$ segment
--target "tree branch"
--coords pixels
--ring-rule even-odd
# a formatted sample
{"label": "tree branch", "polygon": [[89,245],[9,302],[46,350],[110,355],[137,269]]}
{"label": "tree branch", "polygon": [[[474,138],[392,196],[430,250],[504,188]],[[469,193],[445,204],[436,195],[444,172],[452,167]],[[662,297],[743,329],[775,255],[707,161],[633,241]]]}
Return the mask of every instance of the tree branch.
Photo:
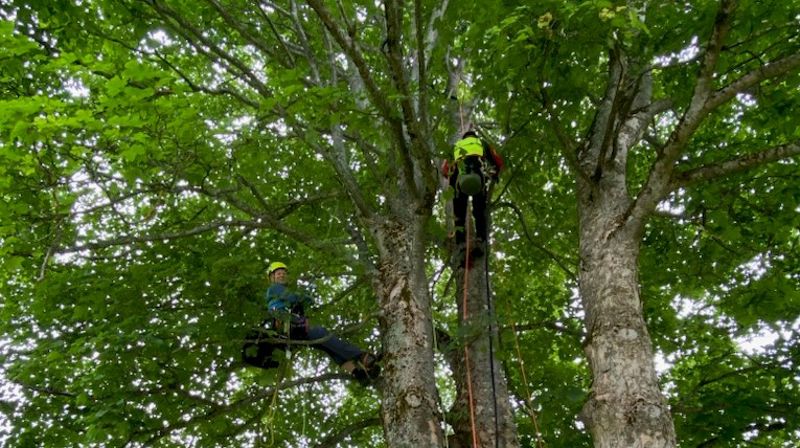
{"label": "tree branch", "polygon": [[322,147],[314,141],[306,141],[311,146],[329,162],[333,167],[346,192],[364,219],[371,219],[374,215],[374,211],[372,207],[366,200],[357,181],[349,167],[340,157],[344,151],[344,147],[334,148],[339,152],[338,156],[334,154]]}
{"label": "tree branch", "polygon": [[714,26],[709,39],[690,103],[656,161],[652,164],[647,180],[626,213],[626,218],[630,224],[640,229],[646,218],[668,191],[670,180],[677,160],[692,136],[708,113],[713,109],[709,107],[708,100],[711,93],[713,77],[722,47],[730,28],[736,4],[736,0],[721,0],[715,19]]}
{"label": "tree branch", "polygon": [[[256,394],[246,397],[227,405],[221,405],[213,407],[206,412],[187,419],[182,419],[172,424],[155,431],[144,443],[145,446],[152,446],[159,440],[178,430],[190,427],[196,424],[212,420],[216,418],[244,407],[269,398],[274,394],[276,388],[271,388]],[[343,373],[329,373],[313,377],[301,378],[297,380],[283,382],[276,387],[279,390],[306,384],[328,381],[336,379],[349,379],[350,375]]]}
{"label": "tree branch", "polygon": [[[228,64],[223,64],[229,72],[249,85],[265,97],[273,97],[272,92],[252,71],[244,62],[224,50],[209,39],[206,35],[184,19],[175,11],[158,0],[145,0],[165,21],[166,25],[173,29],[184,37],[192,46],[211,60],[216,59],[209,55],[205,48],[209,48],[218,56]],[[238,71],[231,70],[231,66],[235,67]],[[203,46],[197,44],[198,40]]]}
{"label": "tree branch", "polygon": [[578,144],[571,137],[566,134],[559,118],[545,89],[541,89],[540,94],[544,108],[547,113],[547,120],[556,137],[560,143],[560,151],[568,166],[580,177],[590,185],[592,184],[591,180],[585,170],[581,168],[576,153],[578,149]]}
{"label": "tree branch", "polygon": [[[384,53],[388,61],[392,76],[393,82],[400,96],[400,104],[404,122],[411,141],[411,151],[421,172],[425,188],[420,192],[417,187],[413,191],[421,198],[425,192],[434,192],[436,188],[436,171],[432,165],[433,153],[428,143],[427,129],[424,127],[425,123],[419,120],[413,105],[409,88],[408,77],[404,67],[401,40],[402,42],[403,18],[404,12],[401,4],[394,0],[384,0],[384,6],[387,36],[385,43],[386,52]],[[423,60],[418,61],[421,78],[418,82],[422,91],[427,81],[423,76],[425,69]],[[418,48],[418,56],[422,53]],[[415,13],[420,14],[418,8]]]}
{"label": "tree branch", "polygon": [[365,59],[353,41],[347,38],[340,28],[335,22],[330,13],[320,0],[309,0],[308,3],[316,13],[328,31],[340,47],[354,64],[362,80],[371,99],[381,113],[384,119],[388,122],[396,121],[391,111],[391,107],[387,100],[385,95],[381,91],[370,73],[370,68]]}
{"label": "tree branch", "polygon": [[274,50],[262,40],[254,35],[244,27],[242,23],[234,18],[229,11],[216,0],[206,0],[206,2],[212,5],[222,17],[225,22],[229,25],[248,42],[253,45],[265,54],[274,57]]}
{"label": "tree branch", "polygon": [[757,167],[767,163],[778,161],[800,155],[800,141],[786,144],[766,149],[754,154],[749,154],[733,159],[713,164],[706,165],[699,168],[676,173],[670,186],[670,191],[693,184],[705,182]]}
{"label": "tree branch", "polygon": [[[319,69],[319,65],[312,49],[305,31],[300,21],[296,1],[291,1],[291,16],[295,29],[295,31],[300,39],[301,45],[303,49],[303,54],[311,69],[314,81],[320,86],[322,83]],[[331,72],[335,75],[336,71],[332,66]]]}
{"label": "tree branch", "polygon": [[339,432],[332,434],[316,445],[315,448],[333,448],[337,446],[346,439],[345,438],[357,432],[373,426],[379,426],[381,422],[380,418],[375,417],[353,423],[342,428]]}
{"label": "tree branch", "polygon": [[577,277],[576,273],[569,269],[564,261],[557,255],[533,239],[530,234],[521,211],[515,204],[508,202],[499,202],[496,206],[509,208],[515,212],[523,228],[523,231],[526,237],[535,247],[543,252],[555,262],[573,281],[577,281]]}
{"label": "tree branch", "polygon": [[286,54],[289,61],[289,66],[293,68],[296,64],[294,57],[285,40],[281,36],[272,20],[266,12],[264,11],[262,2],[256,1],[257,5],[257,9],[263,18],[267,23],[269,27],[276,39],[280,44]]}
{"label": "tree branch", "polygon": [[387,96],[380,89],[370,73],[371,69],[355,42],[346,36],[342,30],[335,22],[331,14],[320,0],[309,0],[308,2],[330,34],[352,62],[358,73],[372,102],[389,126],[394,136],[396,150],[400,156],[402,161],[401,165],[406,183],[410,189],[415,190],[414,184],[413,166],[407,150],[402,125],[393,112]]}
{"label": "tree branch", "polygon": [[94,250],[107,248],[115,246],[119,246],[157,241],[166,241],[188,237],[197,235],[221,228],[236,227],[259,228],[265,228],[270,226],[255,221],[237,220],[219,221],[214,221],[179,232],[170,232],[158,234],[139,236],[128,235],[95,242],[75,245],[70,247],[60,248],[57,252],[62,254],[67,253],[78,252],[86,250]]}
{"label": "tree branch", "polygon": [[[420,0],[415,0],[414,5],[414,17],[416,38],[417,54],[416,62],[417,66],[417,83],[419,91],[417,106],[419,113],[420,122],[423,127],[428,125],[428,90],[427,73],[427,61],[425,43],[425,37],[422,20],[422,5]],[[425,136],[429,135],[429,129],[423,129]],[[428,159],[433,159],[432,154]]]}
{"label": "tree branch", "polygon": [[766,80],[786,74],[800,66],[800,54],[794,54],[766,64],[750,72],[728,85],[715,92],[709,99],[706,104],[706,108],[712,110],[727,102],[738,94]]}
{"label": "tree branch", "polygon": [[[589,131],[590,133],[576,161],[578,172],[584,178],[588,177],[593,179],[601,168],[605,153],[611,142],[616,116],[615,112],[618,106],[618,97],[623,80],[625,68],[622,59],[621,49],[616,47],[609,50],[608,73],[608,79],[606,89],[602,99],[598,107]],[[590,185],[596,183],[591,180]]]}

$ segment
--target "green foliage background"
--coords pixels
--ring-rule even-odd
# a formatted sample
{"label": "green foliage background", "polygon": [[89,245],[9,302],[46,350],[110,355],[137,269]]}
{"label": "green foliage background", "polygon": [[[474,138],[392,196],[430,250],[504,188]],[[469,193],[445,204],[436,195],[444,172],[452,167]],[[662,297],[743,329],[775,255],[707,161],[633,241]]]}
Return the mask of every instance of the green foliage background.
{"label": "green foliage background", "polygon": [[[345,433],[341,446],[382,446],[376,390],[361,388],[334,374],[327,359],[309,350],[298,350],[283,379],[301,383],[273,394],[281,371],[262,371],[240,365],[240,340],[263,316],[264,266],[273,259],[285,260],[320,297],[315,320],[377,350],[374,314],[378,307],[359,267],[372,242],[353,239],[354,209],[331,163],[314,145],[328,140],[332,126],[373,145],[372,152],[347,151],[348,160],[369,203],[379,209],[394,191],[384,173],[397,168],[375,110],[358,106],[362,99],[342,80],[322,86],[309,81],[309,64],[256,50],[228,26],[211,2],[167,2],[175,14],[170,29],[147,2],[0,2],[0,268],[3,442],[8,446],[254,446],[259,443],[324,445],[333,434]],[[541,95],[556,100],[555,114],[579,140],[594,118],[592,105],[605,89],[608,42],[618,40],[643,65],[670,54],[670,64],[654,69],[654,93],[680,105],[688,101],[695,67],[676,56],[702,43],[717,2],[538,2],[534,5],[462,1],[438,22],[439,39],[468,61],[460,99],[476,99],[476,118],[501,147],[509,168],[495,192],[492,280],[501,332],[501,356],[515,402],[522,445],[537,446],[531,408],[546,446],[579,447],[592,444],[577,416],[591,382],[582,351],[581,313],[575,295],[579,267],[574,179],[562,159],[557,136],[548,126]],[[662,385],[671,403],[681,446],[794,446],[800,438],[800,319],[800,186],[796,157],[675,193],[646,229],[640,262],[641,291],[650,333],[663,368]],[[769,143],[798,141],[799,75],[795,73],[777,83],[768,82],[709,119],[694,138],[687,168],[760,149]],[[743,1],[721,71],[731,73],[764,57],[798,51],[800,3],[793,1]],[[452,130],[447,120],[445,44],[431,54],[429,90],[438,148],[445,155]],[[348,17],[366,17],[358,41],[377,48],[385,38],[371,18],[383,15],[372,2],[341,2]],[[448,272],[431,276],[437,319],[445,328],[455,323]],[[656,150],[645,141],[631,158],[628,178],[634,192],[642,183]],[[211,42],[259,74],[250,85],[231,75]],[[208,55],[188,46],[178,31],[181,20],[204,32]],[[380,50],[367,53],[379,86],[393,96]],[[224,7],[253,24],[262,19],[248,2],[227,2]],[[320,24],[304,8],[303,25],[313,42],[323,42]],[[774,336],[757,350],[743,350],[740,340],[763,332]],[[439,273],[444,253],[432,244],[430,273]],[[446,370],[441,370],[442,397],[452,396]],[[313,56],[325,62],[332,54],[319,44]],[[654,123],[653,133],[665,135],[672,123]],[[432,227],[432,240],[443,233],[439,222]],[[432,11],[439,3],[421,2],[424,11]]]}

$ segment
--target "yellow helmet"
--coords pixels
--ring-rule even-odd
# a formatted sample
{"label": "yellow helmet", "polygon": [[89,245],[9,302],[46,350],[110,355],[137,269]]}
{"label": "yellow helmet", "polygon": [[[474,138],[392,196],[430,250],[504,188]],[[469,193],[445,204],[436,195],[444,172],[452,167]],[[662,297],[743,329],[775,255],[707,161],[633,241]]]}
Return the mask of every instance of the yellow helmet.
{"label": "yellow helmet", "polygon": [[269,263],[268,270],[268,275],[270,275],[275,271],[279,269],[288,269],[287,265],[281,262],[276,262]]}

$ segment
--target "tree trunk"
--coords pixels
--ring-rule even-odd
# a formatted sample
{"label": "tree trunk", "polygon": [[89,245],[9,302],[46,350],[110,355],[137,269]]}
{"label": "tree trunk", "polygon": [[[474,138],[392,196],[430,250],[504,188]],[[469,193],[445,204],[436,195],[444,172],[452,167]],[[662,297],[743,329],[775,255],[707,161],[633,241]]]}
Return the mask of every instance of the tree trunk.
{"label": "tree trunk", "polygon": [[386,221],[377,230],[376,234],[381,254],[375,288],[378,293],[381,311],[382,341],[385,352],[382,376],[382,416],[385,438],[389,447],[443,447],[443,437],[440,425],[441,417],[438,405],[438,393],[434,379],[433,341],[431,317],[431,304],[424,267],[423,217],[415,216],[404,220]]}
{"label": "tree trunk", "polygon": [[[457,395],[451,424],[454,429],[457,446],[494,448],[499,447],[511,448],[519,446],[514,418],[502,365],[496,357],[498,347],[497,332],[494,313],[488,301],[489,285],[486,268],[486,254],[472,258],[470,270],[466,270],[464,265],[454,266],[457,289],[457,301],[461,333],[464,337],[454,355],[459,361],[454,370],[457,388]],[[464,292],[466,288],[466,300],[467,316],[464,320]],[[474,436],[472,429],[473,416],[475,428]],[[469,398],[471,388],[472,408]],[[465,355],[464,346],[468,349]]]}
{"label": "tree trunk", "polygon": [[582,411],[582,418],[591,432],[596,447],[608,448],[629,447],[663,448],[677,446],[671,415],[665,400],[660,391],[654,366],[652,345],[644,320],[638,285],[638,258],[641,235],[641,225],[622,221],[630,204],[622,175],[615,178],[607,173],[605,178],[594,184],[594,190],[584,178],[579,181],[580,247],[581,262],[580,294],[585,313],[587,336],[585,348],[593,376],[593,382],[589,397]]}

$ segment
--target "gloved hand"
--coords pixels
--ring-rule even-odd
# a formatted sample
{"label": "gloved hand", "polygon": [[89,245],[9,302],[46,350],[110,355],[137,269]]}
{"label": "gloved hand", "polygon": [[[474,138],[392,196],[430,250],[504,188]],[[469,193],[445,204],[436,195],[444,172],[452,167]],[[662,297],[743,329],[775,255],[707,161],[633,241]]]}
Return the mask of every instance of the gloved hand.
{"label": "gloved hand", "polygon": [[449,177],[451,173],[451,168],[447,159],[445,159],[442,164],[441,168],[441,172],[444,177]]}

